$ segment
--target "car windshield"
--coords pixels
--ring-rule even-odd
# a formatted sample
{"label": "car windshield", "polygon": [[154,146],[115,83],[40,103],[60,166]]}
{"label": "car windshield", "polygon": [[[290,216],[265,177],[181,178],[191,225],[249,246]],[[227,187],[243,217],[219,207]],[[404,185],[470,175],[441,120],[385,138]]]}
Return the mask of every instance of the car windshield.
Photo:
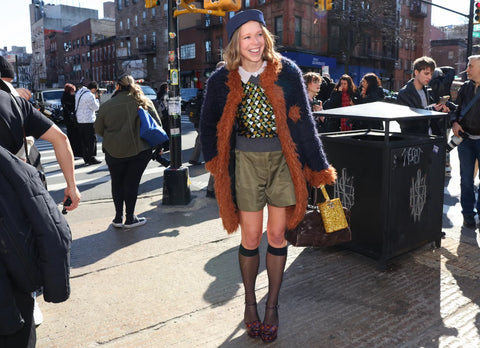
{"label": "car windshield", "polygon": [[145,95],[156,95],[156,93],[154,89],[149,86],[141,86],[142,90],[143,91]]}
{"label": "car windshield", "polygon": [[61,99],[61,98],[63,94],[63,90],[58,90],[60,91],[44,91],[43,94],[44,100],[48,100]]}

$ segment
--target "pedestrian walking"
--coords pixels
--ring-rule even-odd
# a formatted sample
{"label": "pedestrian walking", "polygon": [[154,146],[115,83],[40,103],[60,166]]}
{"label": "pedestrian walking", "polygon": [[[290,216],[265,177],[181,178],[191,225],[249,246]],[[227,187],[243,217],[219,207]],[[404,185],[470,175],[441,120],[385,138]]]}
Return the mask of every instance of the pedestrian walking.
{"label": "pedestrian walking", "polygon": [[199,89],[197,92],[197,96],[191,100],[187,109],[187,112],[189,116],[190,121],[192,122],[197,133],[197,136],[195,140],[195,145],[189,160],[189,164],[194,165],[201,165],[204,163],[200,161],[200,157],[202,150],[200,135],[199,125],[200,119],[200,114],[203,101],[203,90]]}
{"label": "pedestrian walking", "polygon": [[452,130],[455,136],[461,141],[458,147],[458,153],[460,165],[460,177],[461,197],[460,202],[462,207],[463,223],[464,227],[475,229],[476,225],[475,217],[480,211],[480,201],[478,197],[478,191],[475,187],[474,180],[475,162],[480,160],[480,120],[478,116],[480,113],[480,95],[478,91],[480,84],[480,55],[473,55],[468,58],[468,66],[466,71],[468,79],[462,86],[459,91],[456,101],[457,109],[450,114],[453,118],[452,125]]}
{"label": "pedestrian walking", "polygon": [[95,135],[94,124],[96,117],[95,113],[99,108],[100,103],[99,102],[98,85],[95,81],[91,81],[86,87],[84,86],[77,92],[75,96],[76,114],[82,146],[82,156],[86,165],[98,164],[102,162],[95,157],[97,152],[97,140]]}
{"label": "pedestrian walking", "polygon": [[[125,75],[120,77],[117,83],[116,90],[112,97],[100,107],[95,124],[95,130],[97,134],[103,137],[103,150],[111,178],[112,196],[116,213],[112,223],[113,227],[120,228],[131,228],[143,225],[147,222],[144,217],[137,217],[134,213],[140,181],[144,171],[152,156],[152,147],[140,137],[140,120],[137,109],[141,107],[148,111],[160,126],[162,124],[153,104],[144,94],[131,75]],[[123,210],[125,204],[125,221],[123,224]]]}
{"label": "pedestrian walking", "polygon": [[82,142],[80,136],[78,123],[76,117],[76,113],[75,96],[76,88],[73,84],[67,83],[64,87],[64,92],[61,99],[62,106],[63,112],[63,116],[67,131],[67,135],[73,151],[75,157],[83,157]]}
{"label": "pedestrian walking", "polygon": [[[231,233],[241,228],[241,243],[239,249],[239,261],[245,292],[245,305],[244,318],[248,336],[262,338],[266,343],[276,339],[279,324],[278,301],[287,255],[287,243],[284,236],[286,227],[293,228],[301,221],[306,211],[308,193],[305,183],[307,179],[314,187],[335,181],[335,171],[328,163],[313,121],[301,71],[292,61],[282,57],[274,48],[274,38],[265,26],[264,16],[261,11],[250,9],[236,14],[227,22],[228,43],[224,55],[226,65],[213,73],[208,80],[200,125],[202,146],[207,169],[215,176],[215,191],[224,228]],[[261,323],[258,315],[255,285],[259,264],[259,246],[263,230],[263,210],[266,204],[268,210],[266,263],[269,285],[264,318]]]}

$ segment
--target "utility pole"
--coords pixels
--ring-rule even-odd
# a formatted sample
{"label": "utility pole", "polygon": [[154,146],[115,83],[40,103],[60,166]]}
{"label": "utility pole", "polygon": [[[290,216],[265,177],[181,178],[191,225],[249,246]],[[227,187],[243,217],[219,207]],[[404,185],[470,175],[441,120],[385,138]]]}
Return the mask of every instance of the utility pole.
{"label": "utility pole", "polygon": [[[178,15],[191,13],[200,13],[221,16],[225,16],[225,11],[237,11],[241,9],[241,0],[204,0],[204,9],[196,8],[194,4],[195,0],[168,0],[168,54],[169,88],[168,101],[170,133],[170,165],[164,172],[164,180],[162,204],[167,205],[186,205],[191,201],[189,173],[187,167],[182,167],[181,147],[181,108],[179,62],[179,52],[177,18]],[[145,0],[145,7],[150,8],[160,6],[160,0]]]}
{"label": "utility pole", "polygon": [[169,81],[168,104],[170,128],[170,166],[164,172],[163,195],[162,204],[167,205],[187,205],[191,200],[189,180],[189,172],[187,167],[182,167],[181,147],[181,101],[179,85],[179,58],[177,18],[173,15],[176,8],[176,0],[168,0],[168,59]]}

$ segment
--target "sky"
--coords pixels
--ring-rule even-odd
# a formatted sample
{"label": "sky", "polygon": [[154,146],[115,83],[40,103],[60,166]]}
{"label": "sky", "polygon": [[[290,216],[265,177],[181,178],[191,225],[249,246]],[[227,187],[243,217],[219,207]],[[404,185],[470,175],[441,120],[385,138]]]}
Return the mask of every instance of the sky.
{"label": "sky", "polygon": [[[1,23],[0,34],[0,48],[7,47],[10,51],[12,45],[17,46],[27,46],[27,52],[31,53],[31,44],[29,6],[32,0],[1,0],[0,23]],[[453,24],[461,24],[466,23],[466,18],[438,8],[432,5],[432,24],[439,26]],[[44,3],[60,4],[95,9],[99,10],[99,18],[103,18],[103,0],[45,0]],[[469,0],[433,0],[433,3],[452,9],[458,12],[468,14],[469,10]]]}

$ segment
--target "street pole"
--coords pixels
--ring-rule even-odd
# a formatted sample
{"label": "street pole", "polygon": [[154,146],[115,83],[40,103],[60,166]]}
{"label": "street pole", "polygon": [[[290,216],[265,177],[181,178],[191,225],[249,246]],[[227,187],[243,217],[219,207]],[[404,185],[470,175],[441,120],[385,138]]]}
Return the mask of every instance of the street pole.
{"label": "street pole", "polygon": [[176,7],[176,0],[168,0],[168,59],[169,81],[168,107],[169,111],[170,139],[170,166],[164,172],[164,180],[162,204],[167,205],[185,205],[189,203],[191,199],[189,183],[189,173],[187,167],[182,167],[181,146],[181,102],[179,84],[178,30],[177,25],[177,19],[174,15],[174,11]]}
{"label": "street pole", "polygon": [[468,64],[468,57],[472,55],[473,37],[473,27],[474,7],[474,0],[471,0],[470,3],[469,20],[468,24],[467,51],[467,56],[466,54],[467,62],[467,66]]}

